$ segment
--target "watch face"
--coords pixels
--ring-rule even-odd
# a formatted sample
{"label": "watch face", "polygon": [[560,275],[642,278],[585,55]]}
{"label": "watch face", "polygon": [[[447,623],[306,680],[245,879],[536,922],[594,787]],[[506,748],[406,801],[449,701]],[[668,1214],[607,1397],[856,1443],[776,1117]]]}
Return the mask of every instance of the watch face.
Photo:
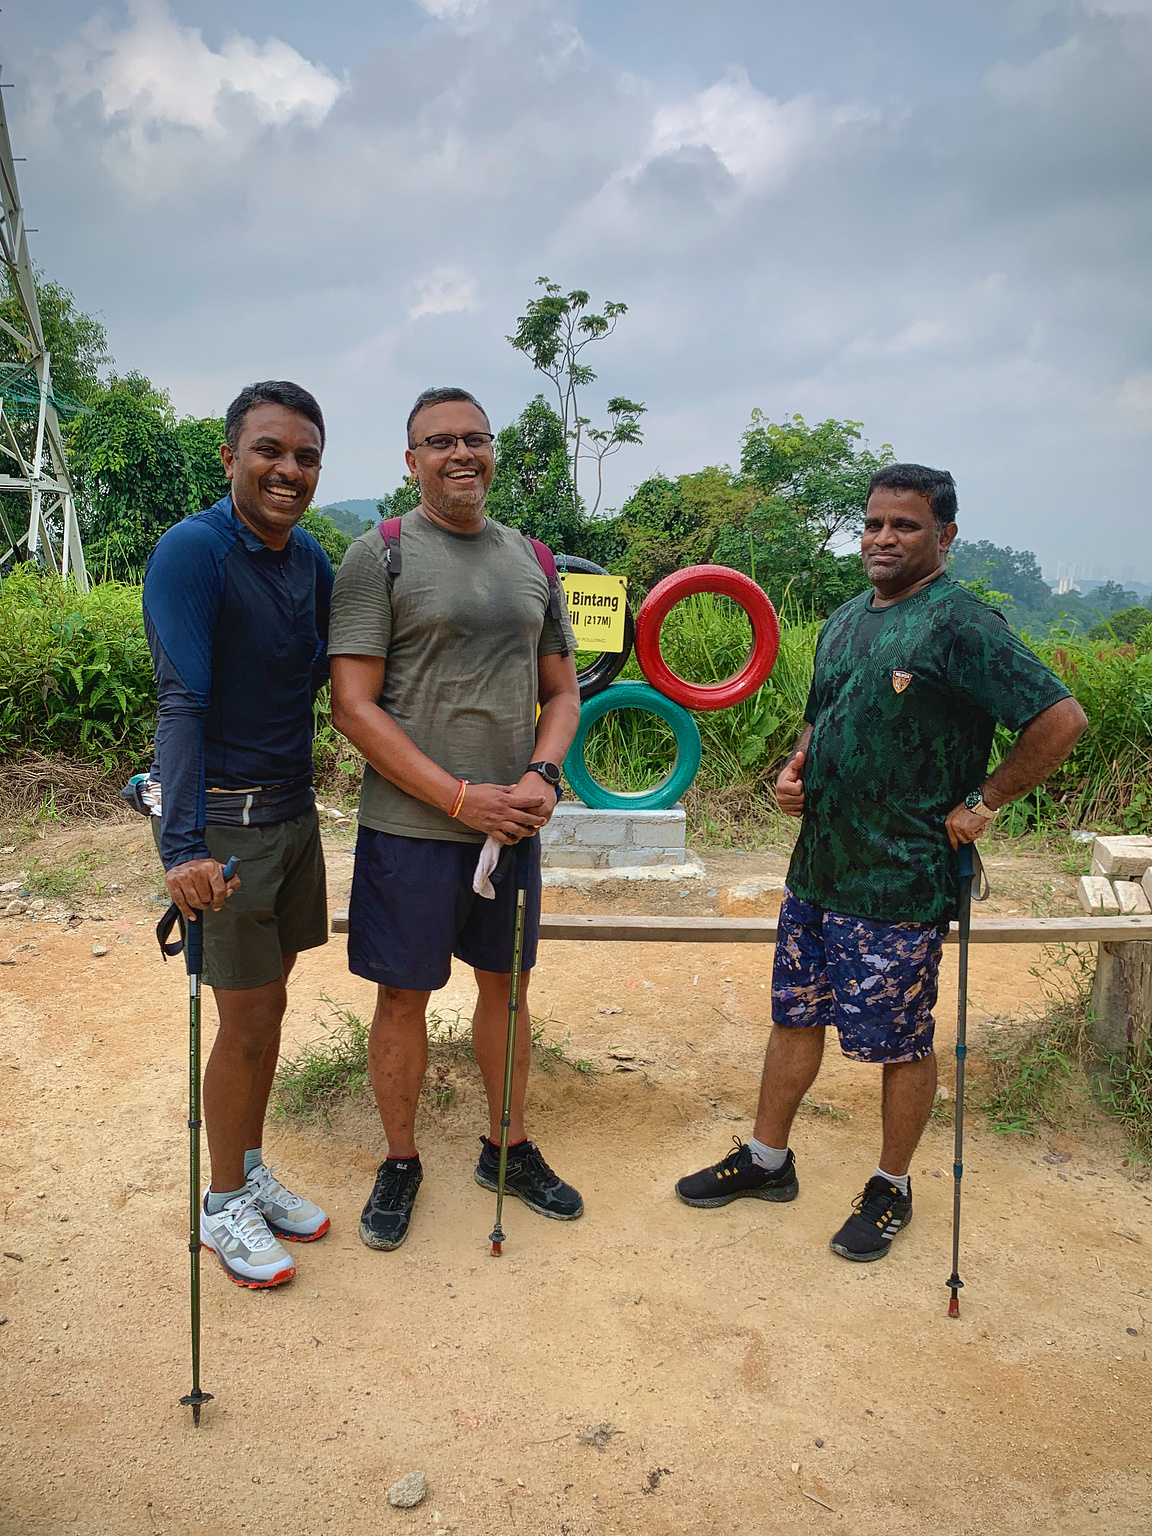
{"label": "watch face", "polygon": [[982,792],[977,790],[968,794],[965,800],[966,807],[974,811],[982,802]]}
{"label": "watch face", "polygon": [[543,762],[531,765],[534,770],[538,772],[554,787],[559,784],[561,777],[559,766],[549,762]]}

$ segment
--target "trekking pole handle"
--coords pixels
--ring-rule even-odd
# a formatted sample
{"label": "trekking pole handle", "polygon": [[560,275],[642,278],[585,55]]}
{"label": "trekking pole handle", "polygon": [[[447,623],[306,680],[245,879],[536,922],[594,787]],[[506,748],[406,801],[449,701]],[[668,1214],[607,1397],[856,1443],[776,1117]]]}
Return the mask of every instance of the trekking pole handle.
{"label": "trekking pole handle", "polygon": [[958,850],[958,878],[961,882],[965,880],[973,880],[975,876],[975,864],[974,845],[970,843],[960,843]]}
{"label": "trekking pole handle", "polygon": [[[187,975],[199,975],[203,968],[203,931],[204,915],[202,910],[195,920],[185,925],[184,953]],[[237,861],[236,857],[231,857],[223,867],[221,873],[225,882],[231,879],[235,872]]]}

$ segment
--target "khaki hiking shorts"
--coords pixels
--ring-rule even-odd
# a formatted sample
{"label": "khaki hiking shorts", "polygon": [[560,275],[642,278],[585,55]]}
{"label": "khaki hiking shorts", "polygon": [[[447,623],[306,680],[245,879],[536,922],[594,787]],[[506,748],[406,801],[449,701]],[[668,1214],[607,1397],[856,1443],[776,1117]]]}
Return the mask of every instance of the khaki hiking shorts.
{"label": "khaki hiking shorts", "polygon": [[[242,826],[207,826],[205,839],[212,855],[222,863],[235,856],[240,886],[218,912],[204,912],[204,984],[224,990],[251,990],[281,978],[284,957],[327,943],[328,927],[325,868],[317,812],[313,808],[301,816],[273,824]],[[153,834],[158,842],[160,819],[152,816]]]}

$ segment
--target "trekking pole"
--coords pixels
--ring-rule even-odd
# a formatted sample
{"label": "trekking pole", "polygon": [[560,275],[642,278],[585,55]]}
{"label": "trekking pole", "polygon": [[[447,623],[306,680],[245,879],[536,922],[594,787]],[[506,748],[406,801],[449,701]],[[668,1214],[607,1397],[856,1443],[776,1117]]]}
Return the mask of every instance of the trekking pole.
{"label": "trekking pole", "polygon": [[508,1025],[502,1107],[495,1224],[490,1236],[493,1256],[500,1256],[505,1238],[501,1224],[507,1165],[511,1101],[514,1072],[516,1038],[521,986],[521,973],[526,917],[526,901],[530,862],[529,840],[525,837],[516,846],[514,868],[516,898],[513,949],[509,988]]}
{"label": "trekking pole", "polygon": [[[157,926],[157,936],[164,959],[183,951],[189,982],[189,1106],[188,1123],[190,1143],[189,1218],[191,1357],[191,1392],[180,1399],[181,1406],[191,1406],[194,1427],[199,1427],[202,1405],[213,1399],[213,1394],[204,1392],[200,1385],[200,1244],[199,1229],[200,1206],[201,1050],[201,974],[203,966],[203,912],[193,923],[186,923],[177,905],[171,904]],[[234,874],[237,861],[234,857],[221,870],[226,883]],[[182,934],[179,942],[167,943],[168,935],[177,923]]]}
{"label": "trekking pole", "polygon": [[959,969],[956,1047],[955,1134],[954,1155],[953,1265],[951,1275],[946,1283],[951,1291],[948,1312],[950,1318],[958,1319],[960,1315],[958,1292],[964,1286],[959,1274],[959,1257],[963,1163],[963,1133],[965,1084],[967,988],[972,894],[972,887],[978,869],[983,873],[976,847],[972,843],[959,845],[958,853],[958,885]]}

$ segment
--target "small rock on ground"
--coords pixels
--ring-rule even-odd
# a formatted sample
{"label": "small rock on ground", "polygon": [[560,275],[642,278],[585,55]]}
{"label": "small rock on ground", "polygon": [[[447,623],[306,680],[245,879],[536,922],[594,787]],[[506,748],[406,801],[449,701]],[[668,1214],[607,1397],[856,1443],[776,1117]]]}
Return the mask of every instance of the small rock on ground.
{"label": "small rock on ground", "polygon": [[108,952],[106,946],[100,943],[94,943],[91,950],[91,954],[95,957],[101,957],[106,956]]}
{"label": "small rock on ground", "polygon": [[387,1496],[390,1504],[397,1508],[412,1508],[419,1504],[426,1496],[426,1483],[425,1474],[420,1471],[413,1471],[406,1474],[388,1489]]}

